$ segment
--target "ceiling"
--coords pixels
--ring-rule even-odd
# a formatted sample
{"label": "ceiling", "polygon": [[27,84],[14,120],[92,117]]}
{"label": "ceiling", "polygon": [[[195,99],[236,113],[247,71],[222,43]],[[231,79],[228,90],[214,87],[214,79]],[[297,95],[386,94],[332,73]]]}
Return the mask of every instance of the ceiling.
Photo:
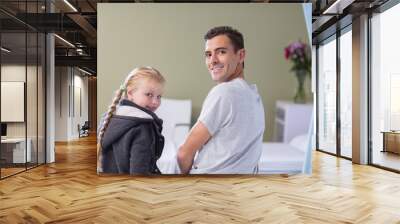
{"label": "ceiling", "polygon": [[[240,3],[244,2],[295,3],[312,3],[313,41],[320,37],[329,34],[323,34],[339,20],[347,16],[353,16],[368,9],[372,9],[386,2],[388,0],[266,0],[232,0],[228,1],[220,0],[204,0],[200,1],[194,0],[111,0],[31,0],[24,1],[16,0],[1,0],[0,5],[0,17],[3,43],[7,42],[11,46],[18,48],[17,46],[24,46],[25,40],[22,36],[26,28],[31,31],[50,32],[54,32],[59,36],[55,40],[56,65],[63,66],[80,66],[96,74],[97,42],[97,3],[153,3],[206,2],[210,3],[223,2]],[[28,44],[28,54],[38,44],[34,41]]]}

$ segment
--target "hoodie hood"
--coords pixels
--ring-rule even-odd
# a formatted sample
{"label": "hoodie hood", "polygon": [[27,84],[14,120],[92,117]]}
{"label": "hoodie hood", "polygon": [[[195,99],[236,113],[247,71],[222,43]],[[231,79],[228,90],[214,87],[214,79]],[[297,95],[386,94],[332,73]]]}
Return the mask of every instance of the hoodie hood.
{"label": "hoodie hood", "polygon": [[153,123],[156,127],[160,134],[162,130],[162,125],[163,121],[154,113],[128,100],[123,99],[120,103],[114,115],[111,117],[110,122],[105,132],[101,143],[103,148],[107,148],[130,130],[145,123]]}

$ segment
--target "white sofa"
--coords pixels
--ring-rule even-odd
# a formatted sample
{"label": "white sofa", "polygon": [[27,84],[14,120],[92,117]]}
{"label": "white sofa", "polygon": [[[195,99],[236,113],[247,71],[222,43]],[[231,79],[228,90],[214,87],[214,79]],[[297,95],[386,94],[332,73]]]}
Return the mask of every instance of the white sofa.
{"label": "white sofa", "polygon": [[306,155],[306,151],[308,146],[308,134],[302,134],[304,135],[299,135],[294,138],[288,143],[271,142],[267,142],[263,143],[263,149],[261,157],[259,163],[259,174],[286,174],[301,173],[303,169],[304,164]]}
{"label": "white sofa", "polygon": [[155,113],[163,120],[163,128],[162,133],[165,138],[165,143],[164,147],[163,152],[160,158],[157,162],[158,167],[163,174],[179,174],[180,172],[179,167],[177,163],[176,156],[178,149],[185,139],[189,131],[190,127],[191,117],[191,112],[192,104],[190,100],[185,100],[171,99],[163,98],[160,106]]}

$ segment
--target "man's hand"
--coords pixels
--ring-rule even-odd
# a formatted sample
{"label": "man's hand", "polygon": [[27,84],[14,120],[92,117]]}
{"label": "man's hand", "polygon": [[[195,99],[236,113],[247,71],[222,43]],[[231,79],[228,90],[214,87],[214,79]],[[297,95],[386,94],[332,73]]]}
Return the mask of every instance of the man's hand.
{"label": "man's hand", "polygon": [[188,174],[190,170],[193,163],[194,157],[196,153],[211,137],[211,136],[208,130],[204,124],[200,121],[198,121],[193,127],[190,132],[188,136],[183,144],[179,149],[177,156],[178,163],[182,174]]}

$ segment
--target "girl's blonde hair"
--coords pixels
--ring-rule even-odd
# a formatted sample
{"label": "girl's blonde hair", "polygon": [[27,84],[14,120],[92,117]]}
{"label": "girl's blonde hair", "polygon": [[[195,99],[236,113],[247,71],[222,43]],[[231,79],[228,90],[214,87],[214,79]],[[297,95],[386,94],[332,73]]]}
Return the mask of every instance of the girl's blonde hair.
{"label": "girl's blonde hair", "polygon": [[99,171],[103,170],[102,169],[101,154],[102,150],[101,145],[101,141],[108,126],[109,122],[111,118],[114,114],[116,110],[117,106],[121,100],[127,98],[127,92],[131,90],[135,91],[138,87],[139,83],[144,79],[153,80],[161,84],[165,84],[165,79],[157,69],[148,66],[146,67],[140,67],[136,68],[129,73],[126,78],[124,82],[116,92],[111,104],[108,108],[104,121],[98,135],[97,154],[97,166]]}

